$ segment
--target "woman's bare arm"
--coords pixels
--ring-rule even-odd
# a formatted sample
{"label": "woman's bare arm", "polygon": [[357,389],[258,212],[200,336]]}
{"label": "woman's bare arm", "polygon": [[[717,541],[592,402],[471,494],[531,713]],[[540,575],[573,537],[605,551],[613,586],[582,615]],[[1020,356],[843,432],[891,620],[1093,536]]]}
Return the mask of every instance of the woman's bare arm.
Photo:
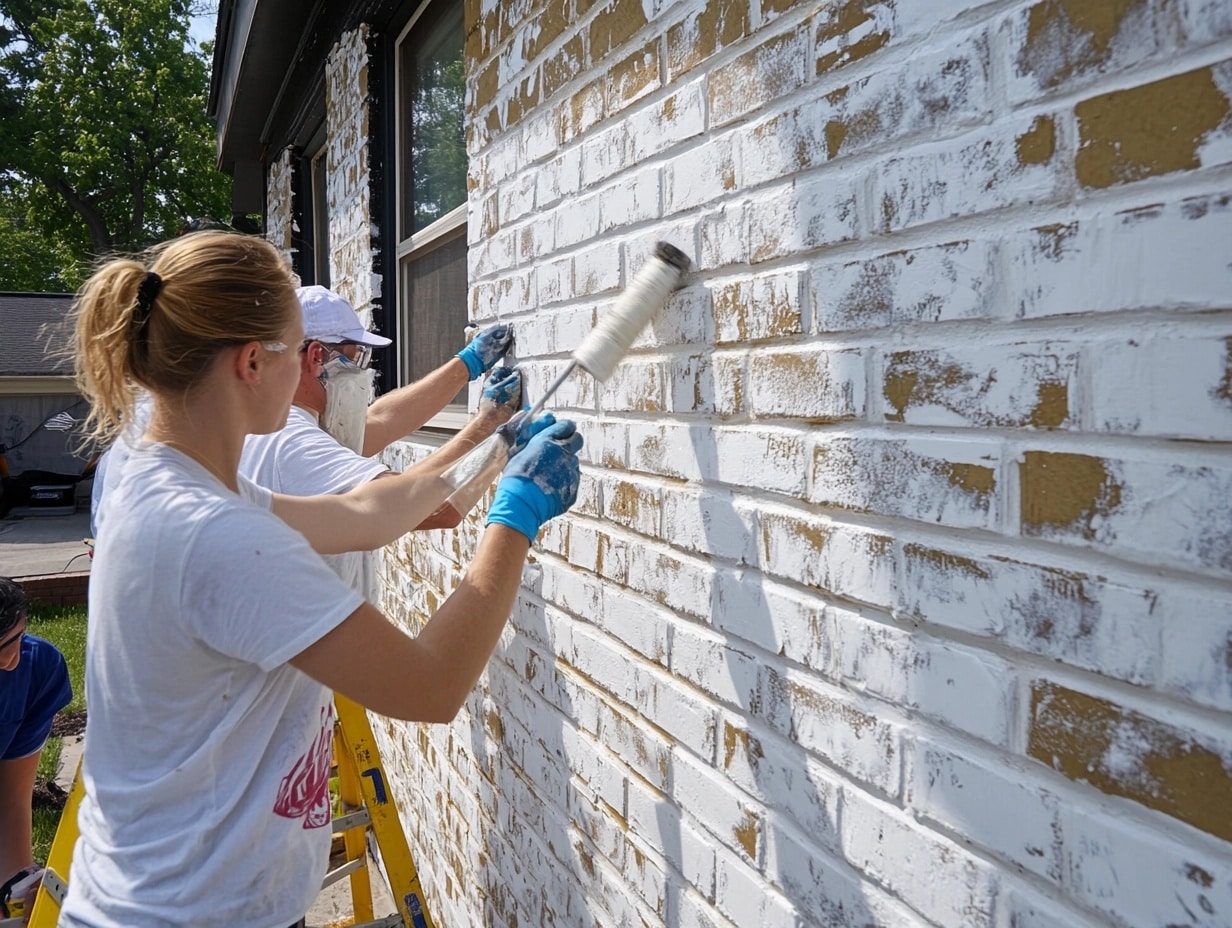
{"label": "woman's bare arm", "polygon": [[524,534],[495,523],[486,527],[474,559],[458,587],[444,602],[418,636],[412,638],[390,622],[373,606],[366,602],[328,634],[293,658],[289,663],[321,683],[382,715],[414,721],[445,722],[452,720],[472,690],[496,646],[516,596],[530,542]]}

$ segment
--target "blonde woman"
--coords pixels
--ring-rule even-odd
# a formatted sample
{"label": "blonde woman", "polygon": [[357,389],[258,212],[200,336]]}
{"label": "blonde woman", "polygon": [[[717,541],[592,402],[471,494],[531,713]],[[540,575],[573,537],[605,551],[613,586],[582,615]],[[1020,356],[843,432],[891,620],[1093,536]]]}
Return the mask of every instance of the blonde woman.
{"label": "blonde woman", "polygon": [[570,422],[545,419],[500,479],[481,542],[463,580],[415,639],[407,636],[335,576],[317,554],[370,548],[386,543],[423,520],[441,501],[431,466],[368,483],[344,496],[301,498],[272,495],[236,475],[245,435],[282,428],[299,378],[302,320],[292,281],[276,249],[256,237],[205,231],[174,240],[140,260],[116,260],[102,267],[81,290],[75,306],[77,368],[96,436],[106,439],[129,417],[138,387],[154,398],[149,426],[101,506],[106,538],[91,567],[86,693],[90,711],[83,766],[86,792],[61,925],[103,928],[186,925],[285,928],[301,919],[316,895],[326,862],[330,828],[327,778],[334,689],[386,716],[447,722],[460,708],[495,647],[516,593],[528,548],[543,522],[565,511],[577,497],[579,436]]}

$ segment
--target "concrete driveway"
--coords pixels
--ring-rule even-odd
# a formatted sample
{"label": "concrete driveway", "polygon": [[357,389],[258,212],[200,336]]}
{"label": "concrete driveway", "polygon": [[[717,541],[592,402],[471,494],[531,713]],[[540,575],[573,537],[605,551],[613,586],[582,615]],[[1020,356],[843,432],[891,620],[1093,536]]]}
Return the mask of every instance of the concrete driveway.
{"label": "concrete driveway", "polygon": [[17,577],[29,577],[63,573],[88,571],[91,563],[84,540],[90,536],[89,511],[79,510],[70,515],[25,516],[21,517],[10,516],[0,520],[0,576]]}

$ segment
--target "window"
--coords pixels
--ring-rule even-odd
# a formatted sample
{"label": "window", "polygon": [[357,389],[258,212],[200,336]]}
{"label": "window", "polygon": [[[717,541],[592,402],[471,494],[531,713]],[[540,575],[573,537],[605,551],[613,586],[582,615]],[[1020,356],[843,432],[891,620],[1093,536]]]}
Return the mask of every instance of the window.
{"label": "window", "polygon": [[326,131],[323,124],[316,131],[294,164],[295,175],[292,183],[296,192],[293,203],[295,225],[292,237],[295,253],[295,266],[303,284],[319,284],[327,287],[331,285],[329,234],[329,213],[327,195],[327,158]]}
{"label": "window", "polygon": [[[410,383],[446,362],[460,349],[467,320],[467,256],[466,233],[467,165],[464,132],[465,69],[462,3],[455,0],[430,0],[419,7],[397,42],[398,307],[402,326],[398,360],[402,383]],[[465,390],[429,425],[448,428],[461,426],[466,418]]]}

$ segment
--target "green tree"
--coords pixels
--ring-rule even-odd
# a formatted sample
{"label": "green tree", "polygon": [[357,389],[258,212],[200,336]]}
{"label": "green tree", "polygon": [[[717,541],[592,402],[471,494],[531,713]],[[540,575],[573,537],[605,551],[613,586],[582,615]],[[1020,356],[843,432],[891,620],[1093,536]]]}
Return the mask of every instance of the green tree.
{"label": "green tree", "polygon": [[0,170],[8,196],[0,199],[0,247],[18,232],[43,234],[49,252],[69,261],[49,273],[71,283],[96,257],[135,250],[177,234],[187,218],[201,215],[228,216],[230,180],[215,169],[214,131],[206,114],[209,68],[205,50],[196,48],[187,35],[193,0],[0,0]]}

